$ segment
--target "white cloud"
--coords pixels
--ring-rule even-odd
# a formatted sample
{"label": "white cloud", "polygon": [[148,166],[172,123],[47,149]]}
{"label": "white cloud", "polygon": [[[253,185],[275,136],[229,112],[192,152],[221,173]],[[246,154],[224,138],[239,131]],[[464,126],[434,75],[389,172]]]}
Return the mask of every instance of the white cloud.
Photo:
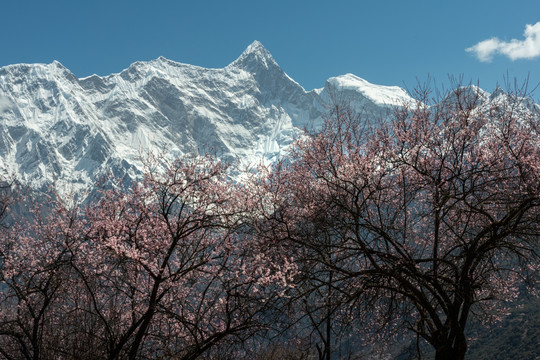
{"label": "white cloud", "polygon": [[475,45],[466,49],[466,51],[474,54],[480,61],[485,62],[491,61],[494,55],[497,54],[505,55],[512,60],[523,59],[532,59],[540,56],[540,22],[535,23],[537,24],[531,25],[527,24],[524,33],[524,39],[522,40],[513,39],[507,42],[497,38],[493,38],[482,41]]}

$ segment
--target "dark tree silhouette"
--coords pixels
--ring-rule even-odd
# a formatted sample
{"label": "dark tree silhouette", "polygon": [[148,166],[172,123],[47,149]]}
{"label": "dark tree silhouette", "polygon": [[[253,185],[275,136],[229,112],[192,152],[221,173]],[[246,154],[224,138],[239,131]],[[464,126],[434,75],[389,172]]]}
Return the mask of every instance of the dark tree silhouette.
{"label": "dark tree silhouette", "polygon": [[[421,97],[416,103],[403,104],[389,120],[371,128],[361,121],[349,109],[337,107],[332,117],[319,132],[297,142],[291,152],[269,177],[269,188],[277,202],[269,219],[276,237],[310,249],[319,256],[315,260],[337,279],[355,279],[348,282],[346,301],[370,313],[371,329],[383,327],[395,332],[404,327],[411,330],[434,347],[437,359],[463,359],[467,350],[466,325],[472,315],[484,320],[489,316],[498,316],[497,305],[516,298],[521,283],[537,273],[540,226],[540,127],[538,108],[514,93],[492,101],[474,86],[458,87],[441,101],[430,105],[428,93],[419,90]],[[331,235],[331,241],[320,235],[322,229]]]}

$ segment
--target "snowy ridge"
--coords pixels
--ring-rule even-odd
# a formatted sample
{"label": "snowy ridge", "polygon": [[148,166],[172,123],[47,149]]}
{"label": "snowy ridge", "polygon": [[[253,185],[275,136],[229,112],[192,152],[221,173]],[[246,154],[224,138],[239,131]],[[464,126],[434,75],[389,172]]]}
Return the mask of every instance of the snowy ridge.
{"label": "snowy ridge", "polygon": [[394,105],[401,105],[405,102],[410,101],[410,98],[404,89],[396,86],[385,86],[375,85],[368,82],[367,81],[352,74],[347,74],[341,76],[329,78],[328,82],[331,86],[342,91],[350,91],[358,93],[358,96],[362,96],[374,103],[381,106]]}
{"label": "snowy ridge", "polygon": [[17,64],[0,68],[0,172],[14,174],[23,182],[39,188],[53,184],[61,191],[86,189],[103,175],[134,178],[142,171],[141,155],[151,152],[175,156],[190,152],[211,152],[226,160],[236,160],[243,164],[249,164],[272,161],[284,151],[304,128],[319,124],[335,94],[343,94],[354,107],[377,112],[407,97],[405,91],[397,87],[377,86],[350,74],[329,79],[323,89],[307,91],[285,73],[261,43],[254,41],[235,61],[223,68],[211,69],[179,63],[161,57],[147,62],[136,62],[120,73],[102,77],[95,75],[78,79],[58,61],[48,64]]}

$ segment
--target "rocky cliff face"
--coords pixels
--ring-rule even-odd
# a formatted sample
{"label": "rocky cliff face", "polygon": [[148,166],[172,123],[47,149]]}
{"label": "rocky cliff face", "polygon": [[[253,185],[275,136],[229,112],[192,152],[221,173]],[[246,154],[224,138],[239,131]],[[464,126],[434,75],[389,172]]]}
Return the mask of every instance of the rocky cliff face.
{"label": "rocky cliff face", "polygon": [[373,112],[382,111],[392,104],[408,98],[404,90],[399,88],[373,85],[351,74],[329,79],[323,88],[310,91],[305,90],[282,70],[269,53],[259,42],[254,42],[232,63],[222,69],[210,69],[174,62],[161,57],[150,62],[136,62],[120,73],[102,77],[95,75],[79,79],[58,62],[47,64],[18,64],[0,68],[0,172],[15,174],[22,182],[38,188],[54,183],[59,190],[76,190],[90,186],[102,175],[135,177],[142,169],[140,156],[151,152],[174,156],[192,152],[211,152],[226,160],[237,160],[244,164],[273,161],[305,127],[317,126],[333,100],[346,101],[356,108]]}

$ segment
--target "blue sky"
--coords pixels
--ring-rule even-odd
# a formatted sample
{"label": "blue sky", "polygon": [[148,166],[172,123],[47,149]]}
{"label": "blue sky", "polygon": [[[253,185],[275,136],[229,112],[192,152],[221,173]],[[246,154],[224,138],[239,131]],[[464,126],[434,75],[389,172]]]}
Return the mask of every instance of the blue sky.
{"label": "blue sky", "polygon": [[111,0],[75,1],[46,1],[4,0],[0,6],[0,29],[1,33],[0,66],[17,63],[50,62],[57,59],[80,78],[92,74],[105,75],[120,71],[136,60],[149,60],[162,56],[175,61],[208,67],[222,67],[233,61],[254,40],[260,40],[287,73],[308,90],[324,86],[326,78],[350,72],[373,83],[414,87],[418,80],[425,81],[429,75],[440,84],[448,83],[448,75],[462,76],[489,91],[498,83],[503,83],[507,74],[521,82],[528,76],[532,85],[540,81],[540,1],[459,0],[449,1],[430,0],[310,1],[234,1],[164,1]]}

